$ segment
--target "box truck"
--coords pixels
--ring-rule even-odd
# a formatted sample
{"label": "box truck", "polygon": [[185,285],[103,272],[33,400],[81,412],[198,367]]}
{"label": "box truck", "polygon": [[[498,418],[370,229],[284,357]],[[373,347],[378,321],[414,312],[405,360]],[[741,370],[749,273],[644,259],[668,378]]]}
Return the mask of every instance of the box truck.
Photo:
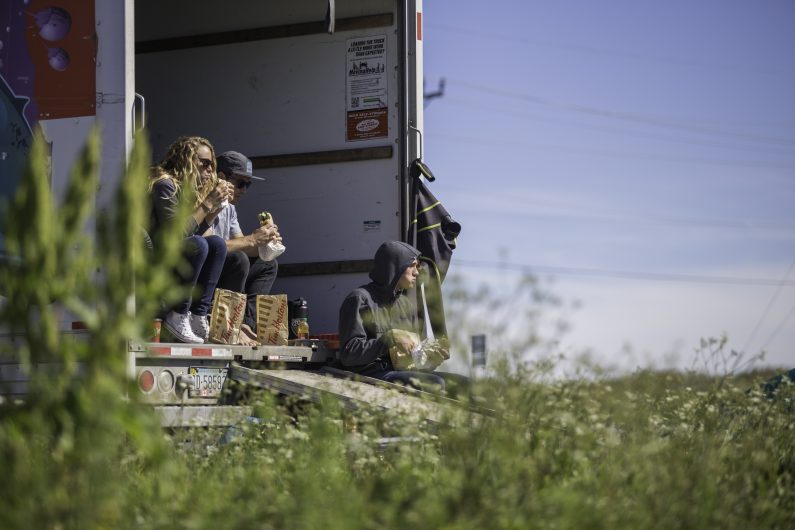
{"label": "box truck", "polygon": [[[14,194],[29,148],[32,127],[40,126],[50,147],[52,188],[57,194],[63,191],[70,167],[94,123],[101,126],[103,151],[98,210],[109,205],[137,129],[147,129],[156,162],[179,135],[208,137],[218,152],[236,149],[251,158],[257,180],[236,208],[245,234],[257,227],[257,213],[268,209],[279,225],[287,250],[279,259],[279,275],[272,292],[309,300],[310,334],[335,333],[339,306],[350,289],[367,282],[373,252],[384,240],[406,240],[411,228],[411,174],[414,162],[422,158],[423,104],[423,37],[421,0],[237,0],[226,2],[207,0],[8,0],[0,13],[0,27],[6,27],[0,48],[0,121],[4,132],[0,146],[1,198],[8,199]],[[326,363],[335,354],[326,341],[310,340],[290,346],[247,348],[238,346],[129,343],[130,365],[142,391],[153,403],[214,405],[231,364],[282,362],[303,366]],[[6,394],[24,393],[24,375],[12,361],[3,360]],[[63,322],[65,334],[80,335],[79,323]]]}

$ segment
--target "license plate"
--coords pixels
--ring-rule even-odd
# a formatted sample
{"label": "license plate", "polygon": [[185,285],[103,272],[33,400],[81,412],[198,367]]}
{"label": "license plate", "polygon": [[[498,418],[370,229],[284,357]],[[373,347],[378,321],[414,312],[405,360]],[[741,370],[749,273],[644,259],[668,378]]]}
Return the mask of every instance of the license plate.
{"label": "license plate", "polygon": [[220,393],[227,375],[227,368],[189,367],[189,372],[193,377],[194,381],[194,385],[190,390],[189,397],[218,397]]}

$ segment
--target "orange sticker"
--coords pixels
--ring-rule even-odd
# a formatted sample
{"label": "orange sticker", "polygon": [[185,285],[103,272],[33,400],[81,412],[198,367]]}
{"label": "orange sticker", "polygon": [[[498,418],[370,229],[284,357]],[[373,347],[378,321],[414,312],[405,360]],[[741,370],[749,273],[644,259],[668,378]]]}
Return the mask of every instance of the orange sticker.
{"label": "orange sticker", "polygon": [[388,136],[388,116],[387,109],[368,109],[370,110],[352,111],[347,112],[347,132],[346,141],[364,140],[375,138],[383,138]]}

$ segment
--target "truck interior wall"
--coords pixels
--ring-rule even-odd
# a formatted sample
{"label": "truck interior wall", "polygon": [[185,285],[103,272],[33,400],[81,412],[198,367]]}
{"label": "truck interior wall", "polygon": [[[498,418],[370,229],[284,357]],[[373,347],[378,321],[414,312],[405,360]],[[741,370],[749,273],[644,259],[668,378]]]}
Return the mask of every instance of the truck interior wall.
{"label": "truck interior wall", "polygon": [[[145,97],[148,128],[156,160],[162,156],[171,142],[183,134],[208,137],[218,152],[235,149],[252,158],[286,154],[319,152],[390,146],[392,157],[372,160],[254,169],[266,182],[255,182],[237,208],[241,226],[246,234],[256,226],[256,214],[263,209],[272,213],[282,233],[287,250],[279,259],[280,264],[367,260],[384,240],[401,239],[401,130],[400,99],[401,73],[398,62],[401,51],[400,3],[384,0],[336,2],[336,19],[392,13],[392,25],[328,33],[136,54],[136,91]],[[323,21],[326,11],[326,1],[259,2],[252,1],[223,4],[211,1],[160,1],[136,1],[136,42],[190,35]],[[346,141],[347,40],[354,37],[386,36],[388,127],[387,137],[355,141]],[[278,279],[272,293],[286,293],[290,299],[301,296],[309,300],[311,333],[336,331],[338,306],[349,290],[367,281],[366,273],[288,277]]]}

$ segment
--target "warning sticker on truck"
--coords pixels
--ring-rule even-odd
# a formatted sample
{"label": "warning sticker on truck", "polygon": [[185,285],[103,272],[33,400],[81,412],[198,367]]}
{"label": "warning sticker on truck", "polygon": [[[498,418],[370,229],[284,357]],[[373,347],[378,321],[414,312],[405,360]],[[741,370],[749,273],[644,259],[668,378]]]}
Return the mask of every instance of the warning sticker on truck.
{"label": "warning sticker on truck", "polygon": [[370,139],[387,137],[388,133],[388,118],[387,109],[372,109],[374,110],[354,111],[347,112],[347,141]]}
{"label": "warning sticker on truck", "polygon": [[386,60],[386,35],[378,35],[347,39],[346,82],[346,109],[347,113],[346,141],[352,141],[388,137],[388,111]]}

